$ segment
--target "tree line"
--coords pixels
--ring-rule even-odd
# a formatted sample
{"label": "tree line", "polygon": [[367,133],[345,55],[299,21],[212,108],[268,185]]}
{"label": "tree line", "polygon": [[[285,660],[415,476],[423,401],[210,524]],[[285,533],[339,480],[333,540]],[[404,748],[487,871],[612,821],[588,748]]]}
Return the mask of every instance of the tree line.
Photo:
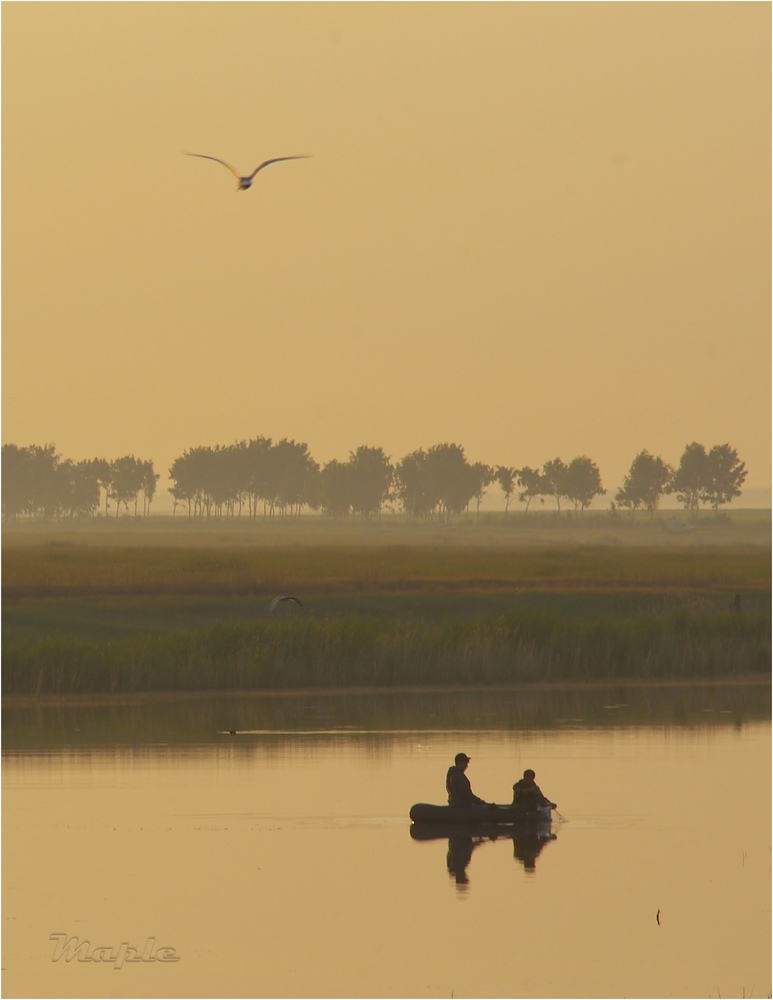
{"label": "tree line", "polygon": [[154,470],[152,461],[142,461],[129,454],[113,461],[102,459],[85,460],[76,463],[69,459],[62,459],[54,445],[20,447],[14,444],[2,445],[2,517],[7,522],[22,516],[41,519],[90,517],[100,512],[103,495],[105,517],[112,511],[116,517],[122,508],[140,517],[139,498],[142,493],[142,516],[148,516],[159,476]]}
{"label": "tree line", "polygon": [[[181,509],[189,518],[233,517],[298,518],[305,507],[333,518],[375,518],[385,509],[400,510],[411,520],[428,519],[446,520],[480,505],[487,490],[494,484],[503,492],[506,513],[514,496],[528,510],[534,500],[582,514],[595,498],[605,494],[598,467],[588,456],[580,456],[565,464],[560,458],[549,459],[541,468],[497,466],[468,462],[461,445],[445,443],[415,450],[394,464],[380,447],[360,446],[344,462],[334,459],[321,466],[312,457],[305,443],[259,437],[225,446],[191,448],[175,459],[169,471],[173,516]],[[151,463],[129,455],[113,460],[95,459],[75,463],[58,455],[54,445],[21,447],[9,443],[2,446],[2,515],[7,522],[22,517],[48,519],[119,515],[120,511],[148,517],[159,477]],[[739,495],[748,472],[730,444],[716,445],[709,450],[695,441],[687,445],[676,468],[645,450],[637,454],[610,507],[647,511],[652,518],[663,496],[671,493],[694,516],[703,503],[716,510]]]}

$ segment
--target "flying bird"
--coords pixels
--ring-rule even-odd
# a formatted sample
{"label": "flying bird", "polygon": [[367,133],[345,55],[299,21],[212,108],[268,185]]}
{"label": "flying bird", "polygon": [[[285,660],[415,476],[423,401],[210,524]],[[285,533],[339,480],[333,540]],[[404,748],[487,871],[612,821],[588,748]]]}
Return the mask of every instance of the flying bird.
{"label": "flying bird", "polygon": [[265,161],[258,166],[250,175],[244,176],[240,175],[236,169],[224,160],[204,154],[190,153],[185,153],[187,155],[210,159],[223,165],[236,177],[238,185],[236,190],[246,190],[250,188],[256,175],[265,167],[273,163],[301,158],[310,158],[310,154],[303,154],[292,156],[288,156],[273,158]]}
{"label": "flying bird", "polygon": [[283,595],[275,598],[271,603],[268,610],[268,614],[271,615],[280,603],[287,602],[293,602],[300,607],[303,607],[302,603],[295,596]]}

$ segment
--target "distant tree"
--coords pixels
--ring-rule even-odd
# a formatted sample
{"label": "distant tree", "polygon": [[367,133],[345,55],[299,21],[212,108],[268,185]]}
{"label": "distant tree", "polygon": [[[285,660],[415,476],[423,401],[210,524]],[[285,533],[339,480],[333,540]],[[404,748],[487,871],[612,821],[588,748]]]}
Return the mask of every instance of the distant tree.
{"label": "distant tree", "polygon": [[256,519],[259,500],[263,502],[263,513],[265,518],[267,511],[267,505],[269,501],[270,471],[269,467],[272,442],[270,438],[260,436],[240,445],[245,478],[245,484],[250,516]]}
{"label": "distant tree", "polygon": [[568,498],[568,487],[567,478],[568,468],[559,457],[546,463],[543,467],[541,479],[541,494],[552,496],[555,500],[560,513],[562,498]]}
{"label": "distant tree", "polygon": [[436,503],[431,509],[437,508],[439,518],[448,520],[451,514],[457,514],[466,509],[476,490],[476,478],[466,460],[463,447],[455,444],[438,444],[430,448],[427,454],[426,469],[429,485],[429,494],[437,497]]}
{"label": "distant tree", "polygon": [[575,512],[579,509],[582,514],[595,497],[605,494],[606,490],[602,487],[599,470],[596,464],[586,456],[581,456],[572,460],[566,470],[564,478],[564,495],[574,504]]}
{"label": "distant tree", "polygon": [[348,464],[351,470],[351,508],[363,518],[369,518],[379,514],[385,501],[388,499],[393,480],[394,470],[389,458],[380,447],[359,446],[350,456]]}
{"label": "distant tree", "polygon": [[516,482],[517,470],[513,468],[502,466],[497,466],[494,475],[494,479],[498,484],[504,495],[505,499],[505,513],[507,513],[509,508],[509,504],[516,488]]}
{"label": "distant tree", "polygon": [[2,447],[3,487],[3,518],[10,521],[23,514],[46,519],[54,517],[80,517],[93,515],[99,507],[100,491],[97,465],[91,461],[74,462],[70,459],[62,460],[54,445],[20,447],[10,444]]}
{"label": "distant tree", "polygon": [[495,480],[496,473],[493,468],[483,463],[478,462],[469,466],[472,495],[476,502],[476,513],[479,517],[481,503],[487,489]]}
{"label": "distant tree", "polygon": [[519,502],[526,502],[526,511],[528,512],[529,506],[532,500],[536,497],[541,496],[550,491],[541,472],[537,469],[533,469],[529,467],[524,467],[516,471],[517,483],[521,490],[518,496]]}
{"label": "distant tree", "polygon": [[142,487],[144,499],[143,500],[143,512],[144,516],[149,516],[150,512],[150,507],[155,495],[157,483],[161,475],[154,473],[153,461],[146,461],[142,463]]}
{"label": "distant tree", "polygon": [[633,513],[641,506],[648,510],[651,520],[673,474],[673,469],[659,457],[655,457],[644,449],[634,459],[622,486],[615,495],[615,502],[623,507],[629,508]]}
{"label": "distant tree", "polygon": [[169,490],[174,502],[174,510],[181,504],[187,505],[189,517],[239,516],[246,501],[250,517],[256,517],[259,501],[263,502],[264,517],[278,511],[283,515],[298,516],[303,505],[310,502],[314,479],[320,470],[309,453],[307,445],[284,439],[275,445],[269,439],[260,437],[247,442],[243,441],[226,446],[192,448],[176,459],[169,470],[173,485]]}
{"label": "distant tree", "polygon": [[246,496],[246,483],[241,450],[238,444],[226,446],[217,446],[207,450],[207,465],[206,494],[211,508],[216,516],[221,517],[225,514],[233,516],[238,505],[239,511]]}
{"label": "distant tree", "polygon": [[91,461],[83,461],[76,464],[69,459],[58,464],[56,472],[59,514],[69,517],[91,517],[98,509],[100,501],[100,486],[96,469]]}
{"label": "distant tree", "polygon": [[745,463],[740,461],[735,449],[731,449],[729,443],[712,447],[707,457],[707,464],[708,474],[703,496],[716,512],[720,505],[728,503],[741,494],[741,488],[747,476]]}
{"label": "distant tree", "polygon": [[321,469],[315,489],[313,506],[322,508],[327,516],[335,518],[344,518],[350,516],[352,509],[352,498],[354,491],[352,482],[353,470],[351,463],[343,463],[337,460],[333,459]]}
{"label": "distant tree", "polygon": [[709,460],[703,445],[694,442],[687,445],[681,457],[679,466],[666,487],[666,492],[670,494],[675,493],[679,502],[693,515],[697,515],[701,500],[705,497],[710,479]]}
{"label": "distant tree", "polygon": [[305,443],[298,443],[293,440],[282,439],[270,449],[267,465],[270,505],[272,512],[278,509],[283,516],[300,516],[301,507],[308,503],[311,496],[313,480],[320,468],[311,456]]}
{"label": "distant tree", "polygon": [[109,499],[111,491],[111,463],[105,459],[92,459],[90,463],[100,488],[104,492],[105,502],[105,517],[108,517]]}
{"label": "distant tree", "polygon": [[428,516],[439,502],[439,496],[433,492],[435,486],[430,481],[430,477],[427,471],[427,453],[421,448],[401,458],[395,469],[396,496],[410,520]]}
{"label": "distant tree", "polygon": [[135,517],[137,513],[138,497],[143,485],[143,472],[142,463],[132,455],[127,455],[114,460],[111,464],[111,494],[116,502],[116,518],[122,505],[128,511],[129,503],[133,501]]}
{"label": "distant tree", "polygon": [[175,459],[169,470],[169,477],[173,484],[168,490],[174,502],[173,517],[178,505],[185,504],[189,517],[195,517],[198,513],[197,508],[200,497],[200,476],[197,469],[199,463],[198,454],[202,449],[191,449]]}
{"label": "distant tree", "polygon": [[10,443],[2,446],[2,515],[4,521],[15,521],[19,516],[31,513],[33,494],[32,458],[29,449]]}

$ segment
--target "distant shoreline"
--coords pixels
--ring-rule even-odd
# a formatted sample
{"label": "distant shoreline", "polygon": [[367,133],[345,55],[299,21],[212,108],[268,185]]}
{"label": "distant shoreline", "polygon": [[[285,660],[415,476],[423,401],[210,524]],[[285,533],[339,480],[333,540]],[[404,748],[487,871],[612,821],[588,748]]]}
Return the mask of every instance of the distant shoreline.
{"label": "distant shoreline", "polygon": [[303,697],[336,697],[340,696],[434,694],[477,692],[502,693],[565,691],[581,691],[654,688],[661,689],[718,687],[771,686],[773,679],[770,675],[749,674],[736,677],[715,677],[676,679],[632,679],[567,682],[528,682],[504,684],[439,685],[360,686],[290,689],[247,689],[152,691],[83,694],[69,693],[31,695],[14,693],[2,694],[2,704],[8,707],[23,707],[67,705],[87,706],[134,704],[153,702],[195,701],[215,698],[288,699]]}

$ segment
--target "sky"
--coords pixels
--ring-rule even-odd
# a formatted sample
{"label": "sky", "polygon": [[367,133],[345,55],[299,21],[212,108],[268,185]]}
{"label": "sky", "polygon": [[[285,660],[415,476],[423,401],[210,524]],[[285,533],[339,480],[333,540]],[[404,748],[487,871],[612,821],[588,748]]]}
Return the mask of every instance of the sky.
{"label": "sky", "polygon": [[[263,436],[304,441],[316,461],[343,460],[360,445],[381,446],[394,462],[416,449],[448,441],[462,445],[469,461],[520,467],[588,455],[612,496],[642,448],[676,465],[687,443],[730,444],[747,464],[747,489],[771,486],[771,124],[770,5],[766,3],[5,3],[2,7],[2,441],[22,445],[51,443],[72,460],[130,454],[153,461],[165,494],[170,463],[187,449]],[[244,193],[224,167],[185,151],[220,157],[247,174],[266,158],[302,154],[312,158],[270,165]]]}

